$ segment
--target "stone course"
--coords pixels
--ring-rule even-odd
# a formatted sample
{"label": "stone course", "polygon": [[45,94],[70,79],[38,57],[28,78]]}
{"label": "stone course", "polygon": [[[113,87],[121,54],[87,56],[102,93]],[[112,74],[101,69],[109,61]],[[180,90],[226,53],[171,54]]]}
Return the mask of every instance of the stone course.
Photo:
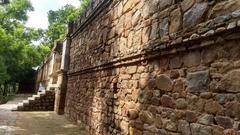
{"label": "stone course", "polygon": [[88,9],[79,19],[70,25],[69,35],[71,39],[70,52],[70,65],[68,73],[67,93],[65,111],[67,118],[76,122],[81,122],[92,135],[126,135],[130,133],[138,135],[220,135],[236,135],[240,134],[239,124],[240,120],[239,110],[240,102],[239,70],[240,66],[240,24],[240,12],[239,0],[125,0],[99,0],[98,6]]}

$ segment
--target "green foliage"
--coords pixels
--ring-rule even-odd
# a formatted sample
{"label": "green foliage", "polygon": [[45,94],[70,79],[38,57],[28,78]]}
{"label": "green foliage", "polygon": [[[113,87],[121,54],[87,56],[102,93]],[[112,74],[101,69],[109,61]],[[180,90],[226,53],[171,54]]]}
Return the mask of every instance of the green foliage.
{"label": "green foliage", "polygon": [[5,63],[3,58],[2,57],[1,55],[0,57],[0,84],[4,83],[4,81],[9,79],[9,75],[7,73],[7,68],[5,64],[3,63]]}
{"label": "green foliage", "polygon": [[80,0],[80,4],[81,2],[79,9],[80,13],[84,11],[88,5],[89,4],[89,0]]}
{"label": "green foliage", "polygon": [[53,47],[55,41],[63,39],[65,35],[67,28],[67,24],[72,21],[74,21],[87,6],[89,2],[89,0],[80,0],[80,4],[81,3],[79,8],[77,8],[71,5],[66,5],[60,9],[56,11],[52,11],[52,10],[48,12],[48,17],[49,25],[48,29],[45,34],[45,41],[43,44],[50,46],[48,47]]}
{"label": "green foliage", "polygon": [[48,17],[49,25],[47,32],[46,30],[45,44],[46,44],[51,47],[53,46],[55,41],[63,38],[66,32],[66,30],[68,22],[73,21],[79,14],[79,9],[74,7],[75,6],[69,5],[67,5],[56,11],[52,11],[51,9],[48,13]]}
{"label": "green foliage", "polygon": [[[48,30],[44,31],[40,29],[35,29],[26,27],[25,23],[28,19],[27,12],[34,10],[31,4],[30,0],[11,0],[8,4],[4,5],[0,5],[0,92],[6,94],[5,88],[8,88],[8,86],[29,79],[28,75],[32,73],[32,67],[39,65],[44,58],[49,52],[55,41],[63,38],[66,32],[68,22],[75,20],[88,4],[89,0],[80,0],[81,4],[79,8],[73,7],[75,6],[67,5],[56,11],[49,11],[48,15],[49,25]],[[37,46],[33,45],[33,41],[39,41],[40,39],[44,39],[42,43]]]}
{"label": "green foliage", "polygon": [[49,52],[49,48],[45,46],[35,46],[31,43],[34,41],[38,41],[43,35],[43,30],[36,30],[32,28],[28,28],[24,25],[28,18],[27,12],[34,10],[29,0],[11,0],[9,4],[0,6],[0,64],[0,84],[15,83],[20,82],[27,77],[25,75],[32,71],[32,67],[37,66],[43,59],[44,55]]}

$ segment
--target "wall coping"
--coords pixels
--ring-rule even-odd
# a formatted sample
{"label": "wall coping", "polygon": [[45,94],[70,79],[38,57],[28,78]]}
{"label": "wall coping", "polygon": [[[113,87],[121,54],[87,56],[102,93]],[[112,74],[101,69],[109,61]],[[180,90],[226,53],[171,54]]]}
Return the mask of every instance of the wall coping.
{"label": "wall coping", "polygon": [[[158,56],[163,55],[167,55],[175,53],[204,47],[205,46],[213,45],[218,43],[219,39],[214,36],[224,35],[222,40],[230,40],[228,38],[232,38],[227,35],[230,34],[234,34],[234,36],[231,40],[240,39],[240,14],[240,10],[233,11],[234,12],[208,20],[199,24],[195,27],[194,31],[187,32],[182,30],[175,33],[171,33],[169,36],[173,39],[167,38],[165,40],[159,39],[155,40],[143,45],[147,48],[139,49],[137,53],[135,50],[129,51],[129,53],[122,57],[115,58],[111,60],[106,62],[102,62],[101,64],[94,66],[90,67],[77,71],[68,72],[68,75],[74,75],[81,74],[87,72],[91,72],[95,70],[101,70],[107,68],[111,68],[122,65],[127,61],[131,61],[136,62],[145,60],[154,57],[152,54]],[[70,38],[74,38],[91,22],[108,6],[112,3],[113,0],[98,0],[98,2],[94,7],[92,2],[95,0],[91,0],[91,1],[87,9],[81,15],[79,19],[74,21],[70,28],[69,32]],[[81,22],[77,29],[72,31],[73,27],[79,22]],[[233,33],[237,31],[239,33],[235,34]],[[214,40],[209,38],[217,38]],[[194,45],[190,43],[195,43]],[[239,34],[239,36],[235,35]]]}
{"label": "wall coping", "polygon": [[[113,0],[90,0],[90,1],[87,7],[81,14],[78,18],[78,19],[70,23],[69,34],[71,38],[75,37],[77,35],[90,23],[105,9],[111,4]],[[77,26],[77,27],[74,31],[74,27]]]}
{"label": "wall coping", "polygon": [[116,67],[124,65],[138,62],[143,61],[157,57],[162,56],[169,55],[181,52],[183,52],[191,50],[198,49],[208,46],[215,45],[220,43],[220,44],[225,41],[232,40],[240,39],[240,19],[232,19],[225,24],[225,26],[221,25],[219,25],[213,29],[208,30],[206,33],[198,34],[199,33],[194,33],[185,38],[183,37],[172,40],[171,40],[164,42],[155,41],[148,44],[147,47],[140,51],[136,53],[132,53],[127,55],[123,57],[116,58],[98,65],[86,68],[78,71],[68,72],[68,76],[73,76],[90,72],[94,72],[97,71]]}

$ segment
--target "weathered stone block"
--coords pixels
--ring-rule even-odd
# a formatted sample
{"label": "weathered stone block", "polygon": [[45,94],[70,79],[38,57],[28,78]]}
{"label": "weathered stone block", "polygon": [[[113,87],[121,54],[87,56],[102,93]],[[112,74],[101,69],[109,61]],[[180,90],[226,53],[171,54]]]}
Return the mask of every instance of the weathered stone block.
{"label": "weathered stone block", "polygon": [[195,0],[183,0],[181,3],[181,7],[183,11],[184,12],[185,12],[193,6],[195,2]]}
{"label": "weathered stone block", "polygon": [[215,119],[218,125],[219,125],[225,128],[226,129],[234,127],[233,126],[233,122],[230,118],[221,116],[216,116]]}
{"label": "weathered stone block", "polygon": [[209,126],[213,124],[214,124],[214,116],[213,115],[203,114],[199,119],[198,121],[200,124],[209,125]]}
{"label": "weathered stone block", "polygon": [[144,4],[142,11],[142,14],[144,19],[148,19],[150,16],[151,14],[152,16],[152,11],[148,4]]}
{"label": "weathered stone block", "polygon": [[139,117],[142,122],[152,125],[150,124],[153,124],[154,120],[154,116],[151,112],[147,111],[142,111],[141,113],[140,111]]}
{"label": "weathered stone block", "polygon": [[163,10],[167,7],[171,5],[172,5],[173,0],[160,0],[159,7],[160,5],[160,10]]}
{"label": "weathered stone block", "polygon": [[176,132],[177,130],[177,124],[175,122],[171,121],[167,121],[166,124],[166,128],[169,132],[170,131]]}
{"label": "weathered stone block", "polygon": [[181,67],[183,62],[182,63],[182,58],[180,57],[174,57],[170,59],[170,62],[169,67],[172,69],[180,68]]}
{"label": "weathered stone block", "polygon": [[173,79],[177,79],[180,75],[181,74],[177,71],[179,70],[171,70],[170,73],[170,78]]}
{"label": "weathered stone block", "polygon": [[161,75],[156,78],[156,82],[155,82],[158,89],[166,91],[171,91],[172,90],[173,82],[172,81],[168,76],[164,75]]}
{"label": "weathered stone block", "polygon": [[162,106],[172,108],[175,106],[175,102],[174,101],[171,97],[167,95],[163,95],[161,98],[161,102]]}
{"label": "weathered stone block", "polygon": [[170,13],[170,22],[169,31],[170,35],[172,33],[174,33],[180,30],[181,29],[182,21],[182,17],[181,10],[182,9],[178,8],[174,10]]}
{"label": "weathered stone block", "polygon": [[181,98],[179,99],[177,99],[176,102],[176,108],[179,109],[186,109],[188,104],[187,105],[187,101],[185,99]]}
{"label": "weathered stone block", "polygon": [[134,14],[132,18],[132,25],[135,26],[138,24],[141,18],[141,13],[138,9]]}
{"label": "weathered stone block", "polygon": [[143,29],[141,37],[142,35],[141,39],[142,37],[142,42],[145,43],[147,43],[150,39],[151,28],[149,26],[144,28]]}
{"label": "weathered stone block", "polygon": [[129,129],[128,126],[129,128],[129,123],[125,122],[127,121],[123,121],[120,123],[120,127],[123,133],[128,134]]}
{"label": "weathered stone block", "polygon": [[124,13],[131,10],[134,5],[134,0],[129,0],[124,4],[123,9],[123,13]]}
{"label": "weathered stone block", "polygon": [[224,75],[222,80],[218,83],[218,89],[220,89],[222,91],[237,93],[239,93],[240,91],[240,70],[234,70],[232,71],[231,71],[225,75]]}
{"label": "weathered stone block", "polygon": [[128,112],[127,116],[128,116],[130,120],[134,120],[134,119],[138,118],[138,111],[133,109],[132,109],[128,110]]}
{"label": "weathered stone block", "polygon": [[212,100],[210,100],[206,102],[204,109],[207,113],[214,114],[216,114],[222,110],[222,106],[217,102]]}
{"label": "weathered stone block", "polygon": [[207,126],[202,125],[195,123],[194,123],[190,125],[191,129],[191,131],[192,135],[213,135],[212,132],[212,128],[211,128]]}
{"label": "weathered stone block", "polygon": [[183,57],[183,62],[185,66],[190,67],[198,66],[201,62],[201,56],[199,51],[195,51],[197,52],[191,52],[187,54]]}
{"label": "weathered stone block", "polygon": [[186,86],[186,83],[184,79],[179,79],[175,80],[175,81],[173,89],[174,92],[179,92],[179,93],[184,91]]}
{"label": "weathered stone block", "polygon": [[210,99],[212,97],[212,93],[210,92],[202,92],[204,93],[200,93],[200,97],[206,99]]}
{"label": "weathered stone block", "polygon": [[210,15],[211,17],[215,17],[225,15],[229,13],[239,9],[240,5],[240,1],[238,0],[226,0],[228,1],[223,1],[216,4],[211,11]]}
{"label": "weathered stone block", "polygon": [[161,105],[160,104],[160,99],[156,97],[153,97],[151,100],[151,104],[157,106]]}
{"label": "weathered stone block", "polygon": [[190,122],[188,123],[193,123],[197,121],[197,117],[196,113],[191,111],[187,111],[185,115],[186,115],[186,121]]}
{"label": "weathered stone block", "polygon": [[159,115],[157,114],[154,121],[155,121],[155,126],[160,129],[161,127],[162,129],[163,124],[162,120],[161,115]]}
{"label": "weathered stone block", "polygon": [[178,131],[184,135],[191,135],[190,126],[188,122],[184,120],[179,120],[178,123]]}
{"label": "weathered stone block", "polygon": [[195,3],[193,7],[192,5],[192,9],[191,7],[187,12],[184,13],[183,22],[183,28],[187,28],[195,26],[197,23],[201,22],[202,19],[208,8],[208,3],[204,2],[200,3]]}
{"label": "weathered stone block", "polygon": [[217,57],[216,53],[209,50],[204,50],[201,55],[202,59],[202,63],[207,64],[208,64],[214,61]]}
{"label": "weathered stone block", "polygon": [[126,72],[129,74],[133,74],[137,72],[137,66],[130,66],[126,68]]}
{"label": "weathered stone block", "polygon": [[187,90],[193,93],[198,93],[208,91],[209,83],[209,71],[200,71],[193,73],[189,73],[187,76],[187,83],[188,85]]}
{"label": "weathered stone block", "polygon": [[154,40],[158,38],[159,36],[158,31],[159,33],[158,28],[159,27],[158,24],[159,26],[158,22],[157,22],[153,23],[153,24],[151,28],[153,28],[151,30],[150,39]]}
{"label": "weathered stone block", "polygon": [[[239,103],[235,101],[236,102],[232,101],[234,102],[227,102],[224,106],[226,109],[225,114],[226,112],[226,115],[232,118],[240,119],[240,112],[239,114],[240,110],[240,103]],[[232,100],[234,100],[233,98]]]}
{"label": "weathered stone block", "polygon": [[223,135],[224,133],[223,132],[224,130],[225,129],[219,126],[213,126],[213,130],[212,131],[213,135]]}
{"label": "weathered stone block", "polygon": [[160,32],[159,30],[160,37],[162,37],[168,34],[169,32],[169,20],[167,17],[165,18],[160,22],[160,27],[159,25],[160,28]]}

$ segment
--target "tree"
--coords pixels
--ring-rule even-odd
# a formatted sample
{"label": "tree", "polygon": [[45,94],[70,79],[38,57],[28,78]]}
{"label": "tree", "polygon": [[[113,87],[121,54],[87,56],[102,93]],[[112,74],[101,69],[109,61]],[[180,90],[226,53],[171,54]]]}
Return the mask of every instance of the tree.
{"label": "tree", "polygon": [[80,4],[81,2],[79,9],[80,13],[84,11],[88,5],[89,4],[89,0],[80,0]]}
{"label": "tree", "polygon": [[[26,27],[25,23],[28,19],[27,12],[33,11],[33,8],[29,0],[11,0],[8,4],[0,5],[0,89],[2,89],[2,85],[4,85],[3,95],[6,95],[9,84],[13,85],[23,81],[29,79],[29,75],[32,71],[32,67],[35,67],[41,63],[46,55],[50,51],[49,47],[52,47],[55,41],[63,38],[66,31],[67,26],[68,22],[72,21],[78,17],[80,13],[87,5],[89,0],[82,0],[79,8],[76,8],[70,5],[67,5],[56,11],[49,11],[48,15],[49,23],[50,24],[47,31],[44,31],[40,29],[35,29]],[[32,41],[38,41],[43,38],[46,40],[38,46],[33,45]]]}
{"label": "tree", "polygon": [[28,78],[27,76],[32,71],[32,67],[37,66],[43,59],[44,55],[49,52],[49,48],[45,46],[34,46],[31,42],[41,39],[43,35],[43,30],[39,29],[37,30],[30,28],[25,27],[24,23],[28,20],[27,12],[34,10],[29,0],[11,0],[9,4],[0,6],[0,64],[0,86],[3,85],[5,86],[3,92],[4,96],[7,92],[8,84],[15,84],[20,82]]}
{"label": "tree", "polygon": [[79,8],[77,8],[71,5],[66,5],[60,9],[56,11],[54,11],[50,10],[48,13],[48,17],[49,25],[48,29],[45,34],[45,42],[42,43],[49,46],[49,47],[53,47],[55,41],[63,39],[65,35],[67,28],[67,24],[70,22],[75,20],[87,6],[89,2],[89,0],[80,0],[80,4],[81,3]]}
{"label": "tree", "polygon": [[56,11],[54,11],[50,10],[48,13],[48,18],[49,24],[48,29],[45,34],[45,44],[46,44],[51,47],[53,47],[55,41],[60,39],[64,38],[65,35],[68,22],[73,21],[79,14],[79,9],[74,7],[75,6],[69,5],[67,5]]}

